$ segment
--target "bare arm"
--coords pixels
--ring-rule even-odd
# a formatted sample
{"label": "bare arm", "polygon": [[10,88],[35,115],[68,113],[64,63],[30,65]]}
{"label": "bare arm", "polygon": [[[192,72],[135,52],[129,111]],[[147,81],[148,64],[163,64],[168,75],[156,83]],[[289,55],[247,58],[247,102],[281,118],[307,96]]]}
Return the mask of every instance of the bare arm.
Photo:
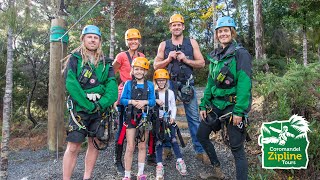
{"label": "bare arm", "polygon": [[157,56],[155,57],[154,62],[154,68],[155,70],[160,69],[162,69],[168,66],[168,65],[177,55],[175,51],[171,51],[169,54],[167,59],[164,59],[165,47],[165,41],[161,42],[158,48]]}
{"label": "bare arm", "polygon": [[117,73],[118,72],[120,67],[120,63],[117,62],[117,59],[115,59],[112,64],[113,66],[114,72]]}
{"label": "bare arm", "polygon": [[205,66],[205,62],[200,50],[199,46],[196,40],[192,39],[190,39],[191,43],[193,48],[194,60],[187,59],[187,58],[184,53],[180,52],[178,52],[178,54],[177,59],[194,68],[199,69],[204,67]]}

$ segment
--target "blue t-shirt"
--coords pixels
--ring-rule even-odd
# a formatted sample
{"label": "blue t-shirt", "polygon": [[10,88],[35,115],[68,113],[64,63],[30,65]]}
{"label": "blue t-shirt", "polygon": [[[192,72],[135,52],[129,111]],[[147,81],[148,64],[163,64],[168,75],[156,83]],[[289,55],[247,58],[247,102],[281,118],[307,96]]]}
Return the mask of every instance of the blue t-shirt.
{"label": "blue t-shirt", "polygon": [[[131,88],[132,80],[129,80],[125,83],[120,100],[120,104],[125,106],[129,106],[128,105],[129,100],[131,100]],[[151,107],[155,106],[155,95],[154,86],[152,82],[148,81],[147,82],[149,94],[148,92],[148,105]],[[137,84],[137,88],[144,89],[144,84]]]}

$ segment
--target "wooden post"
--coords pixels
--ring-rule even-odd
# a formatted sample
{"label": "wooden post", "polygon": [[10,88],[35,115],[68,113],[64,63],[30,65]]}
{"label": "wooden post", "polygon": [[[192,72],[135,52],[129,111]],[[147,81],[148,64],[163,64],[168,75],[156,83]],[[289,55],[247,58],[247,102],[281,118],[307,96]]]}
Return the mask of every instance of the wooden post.
{"label": "wooden post", "polygon": [[[50,151],[58,151],[56,150],[62,151],[64,136],[64,118],[65,96],[65,86],[63,77],[61,73],[62,66],[61,59],[66,56],[67,52],[67,44],[59,42],[50,42],[50,57],[49,80],[49,86],[48,109],[48,146]],[[59,26],[65,28],[66,26],[64,19],[53,19],[51,23],[51,27],[55,26]]]}

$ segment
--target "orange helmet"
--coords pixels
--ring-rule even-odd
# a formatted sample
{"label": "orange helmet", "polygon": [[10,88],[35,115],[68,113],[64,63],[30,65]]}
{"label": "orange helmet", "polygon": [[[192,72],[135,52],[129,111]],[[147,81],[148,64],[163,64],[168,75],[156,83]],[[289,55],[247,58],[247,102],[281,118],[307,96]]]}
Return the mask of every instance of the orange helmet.
{"label": "orange helmet", "polygon": [[139,30],[132,28],[133,29],[128,29],[125,33],[125,40],[133,38],[141,39],[141,35],[139,31]]}
{"label": "orange helmet", "polygon": [[150,62],[144,57],[136,57],[132,62],[132,67],[136,66],[137,67],[141,67],[147,70],[149,70],[149,68]]}
{"label": "orange helmet", "polygon": [[165,69],[159,69],[155,71],[154,74],[153,78],[154,80],[159,79],[169,79],[170,78],[169,75],[168,71]]}
{"label": "orange helmet", "polygon": [[184,23],[184,19],[182,15],[178,14],[175,14],[170,17],[170,21],[169,24],[173,23],[174,22],[179,22]]}

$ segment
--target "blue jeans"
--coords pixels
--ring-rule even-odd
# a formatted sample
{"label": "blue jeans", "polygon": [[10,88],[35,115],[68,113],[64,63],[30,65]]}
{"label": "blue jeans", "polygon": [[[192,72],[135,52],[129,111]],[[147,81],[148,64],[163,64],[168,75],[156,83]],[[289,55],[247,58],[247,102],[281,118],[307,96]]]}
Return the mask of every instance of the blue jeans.
{"label": "blue jeans", "polygon": [[[171,137],[170,141],[164,141],[165,144],[169,143],[172,147],[175,155],[177,159],[180,158],[182,158],[182,154],[181,154],[179,146],[177,140],[176,135],[176,131],[174,127],[170,126],[170,131]],[[158,140],[156,140],[156,161],[157,163],[162,162],[163,143],[162,141]]]}
{"label": "blue jeans", "polygon": [[[192,87],[194,90],[194,95],[189,104],[183,103],[187,120],[190,133],[191,136],[194,149],[195,150],[197,154],[203,153],[205,152],[203,148],[197,138],[196,133],[197,133],[200,122],[200,117],[198,109],[198,105],[196,92],[193,86]],[[166,143],[165,146],[165,148],[170,147],[170,144]],[[172,82],[170,82],[170,87],[172,90]]]}

